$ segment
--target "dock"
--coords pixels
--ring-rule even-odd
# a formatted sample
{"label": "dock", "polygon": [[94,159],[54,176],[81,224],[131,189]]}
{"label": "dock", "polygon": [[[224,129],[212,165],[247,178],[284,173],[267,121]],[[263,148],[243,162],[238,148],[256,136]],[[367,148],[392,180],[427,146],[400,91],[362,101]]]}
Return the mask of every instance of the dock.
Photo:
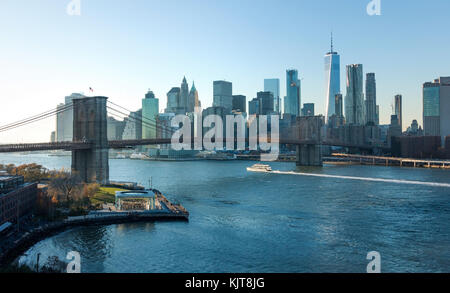
{"label": "dock", "polygon": [[323,158],[325,163],[342,163],[353,164],[368,165],[391,166],[403,167],[422,168],[450,169],[450,161],[446,160],[417,159],[409,158],[388,157],[376,156],[370,156],[347,154],[339,153],[335,153],[331,156],[327,156]]}

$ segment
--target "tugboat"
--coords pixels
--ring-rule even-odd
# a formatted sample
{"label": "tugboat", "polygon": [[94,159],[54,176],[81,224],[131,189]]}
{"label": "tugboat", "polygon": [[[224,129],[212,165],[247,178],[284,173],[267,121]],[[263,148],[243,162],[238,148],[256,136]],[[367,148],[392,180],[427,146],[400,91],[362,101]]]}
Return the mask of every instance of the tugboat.
{"label": "tugboat", "polygon": [[258,172],[271,172],[272,170],[270,166],[269,165],[259,164],[254,164],[253,166],[249,167],[247,167],[247,171]]}

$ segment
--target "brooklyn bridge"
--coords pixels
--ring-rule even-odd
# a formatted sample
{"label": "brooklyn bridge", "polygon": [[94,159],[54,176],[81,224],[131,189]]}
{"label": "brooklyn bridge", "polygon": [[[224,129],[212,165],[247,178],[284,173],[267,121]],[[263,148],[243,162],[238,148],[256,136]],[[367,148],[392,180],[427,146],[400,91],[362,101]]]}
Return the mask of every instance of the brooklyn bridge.
{"label": "brooklyn bridge", "polygon": [[[108,101],[108,97],[96,96],[74,99],[72,104],[61,109],[53,110],[0,127],[0,132],[12,130],[53,116],[64,111],[73,111],[73,140],[62,142],[27,143],[19,144],[0,144],[0,153],[23,152],[60,150],[72,151],[72,170],[78,173],[85,182],[92,182],[107,183],[109,179],[109,149],[133,148],[137,146],[152,145],[170,145],[172,142],[171,138],[161,138],[130,140],[116,140],[108,141],[107,130],[107,122],[108,110],[118,110],[111,107],[111,104],[118,105]],[[287,131],[280,134],[278,138],[266,138],[267,141],[281,145],[292,145],[296,147],[297,165],[306,166],[322,166],[322,146],[335,146],[368,150],[379,149],[388,149],[384,144],[357,144],[345,142],[341,140],[327,138],[323,133],[323,116],[310,116],[308,117],[299,117],[294,125]],[[163,126],[158,126],[155,120],[148,117],[134,118],[139,122],[155,129]],[[249,143],[249,138],[245,137],[245,142]],[[260,137],[259,143],[263,142]]]}

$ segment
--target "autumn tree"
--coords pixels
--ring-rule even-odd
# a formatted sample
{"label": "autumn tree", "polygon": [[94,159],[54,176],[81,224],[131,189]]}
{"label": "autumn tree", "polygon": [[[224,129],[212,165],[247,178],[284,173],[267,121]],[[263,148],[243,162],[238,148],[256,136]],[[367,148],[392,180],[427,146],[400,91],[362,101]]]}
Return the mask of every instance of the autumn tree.
{"label": "autumn tree", "polygon": [[25,164],[18,166],[17,167],[11,164],[6,166],[6,169],[9,174],[15,175],[19,175],[24,177],[25,182],[38,182],[44,179],[48,178],[48,170],[41,165],[33,163],[31,164]]}
{"label": "autumn tree", "polygon": [[80,176],[76,173],[72,173],[62,170],[52,175],[52,177],[49,183],[49,187],[48,192],[51,197],[56,197],[60,201],[64,201],[68,202],[72,201],[77,198],[82,191],[82,181]]}

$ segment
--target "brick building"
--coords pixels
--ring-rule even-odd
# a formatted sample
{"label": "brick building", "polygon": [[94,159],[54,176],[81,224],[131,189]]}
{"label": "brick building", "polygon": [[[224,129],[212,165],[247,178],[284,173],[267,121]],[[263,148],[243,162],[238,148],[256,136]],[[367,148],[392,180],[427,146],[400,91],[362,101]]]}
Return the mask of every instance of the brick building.
{"label": "brick building", "polygon": [[18,215],[21,218],[31,215],[36,204],[37,194],[37,183],[25,183],[23,176],[0,175],[0,225],[1,225],[7,222],[16,223]]}

